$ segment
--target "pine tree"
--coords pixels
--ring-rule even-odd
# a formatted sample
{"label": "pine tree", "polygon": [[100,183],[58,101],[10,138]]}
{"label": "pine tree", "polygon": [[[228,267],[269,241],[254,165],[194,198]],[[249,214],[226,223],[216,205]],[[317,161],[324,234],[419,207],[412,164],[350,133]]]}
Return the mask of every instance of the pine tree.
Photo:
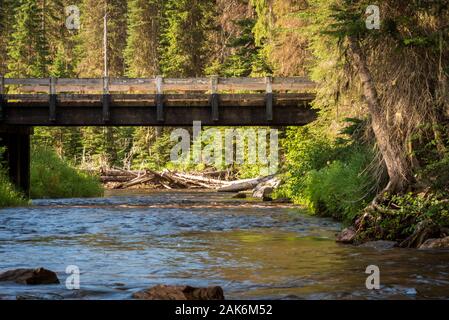
{"label": "pine tree", "polygon": [[18,4],[15,0],[3,0],[2,4],[0,7],[0,75],[5,75],[8,70],[8,54],[7,50],[11,36],[14,17],[14,11]]}
{"label": "pine tree", "polygon": [[127,69],[127,75],[130,77],[150,77],[160,73],[159,62],[159,51],[160,34],[159,36],[162,10],[162,0],[130,0],[128,6],[128,32],[127,45],[124,53]]}
{"label": "pine tree", "polygon": [[80,61],[77,68],[79,76],[84,77],[102,77],[104,72],[103,45],[103,21],[105,13],[107,12],[108,22],[108,63],[109,75],[112,77],[119,77],[124,75],[125,71],[123,54],[126,43],[126,24],[127,0],[83,0],[81,7],[81,30],[79,35],[80,43],[77,48],[77,52],[80,57]]}
{"label": "pine tree", "polygon": [[262,76],[272,73],[271,69],[268,66],[265,55],[265,42],[267,37],[268,31],[263,29],[266,18],[261,18],[269,11],[268,2],[264,0],[253,0],[249,2],[245,0],[232,0],[230,3],[225,0],[220,0],[218,3],[219,9],[216,21],[217,27],[212,33],[212,39],[221,39],[221,41],[215,45],[213,61],[207,68],[207,74],[218,74],[223,76],[232,77]]}
{"label": "pine tree", "polygon": [[76,68],[78,61],[78,56],[75,50],[79,40],[78,35],[78,30],[69,30],[65,24],[67,16],[66,15],[65,8],[72,5],[80,6],[81,0],[53,0],[47,5],[46,16],[46,37],[50,45],[51,64],[50,68],[50,72],[52,76],[60,78],[71,78],[76,76]]}
{"label": "pine tree", "polygon": [[208,61],[209,47],[207,41],[207,32],[213,25],[213,19],[215,12],[215,5],[213,1],[205,0],[170,0],[165,3],[164,9],[163,32],[161,43],[162,43],[161,53],[162,57],[161,65],[163,73],[167,76],[184,77],[202,76]]}
{"label": "pine tree", "polygon": [[8,75],[12,77],[44,77],[48,76],[48,65],[49,61],[47,40],[45,37],[45,17],[42,10],[45,9],[45,1],[41,0],[21,0],[15,12],[14,19],[13,32],[8,47],[8,52],[9,60],[8,67],[9,71]]}

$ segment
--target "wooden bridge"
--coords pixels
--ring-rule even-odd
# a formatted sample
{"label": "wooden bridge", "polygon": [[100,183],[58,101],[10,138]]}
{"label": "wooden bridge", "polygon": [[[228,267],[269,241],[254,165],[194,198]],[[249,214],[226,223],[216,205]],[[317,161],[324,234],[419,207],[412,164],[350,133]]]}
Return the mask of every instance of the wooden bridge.
{"label": "wooden bridge", "polygon": [[8,164],[12,181],[23,190],[29,190],[30,135],[34,126],[189,126],[195,121],[201,121],[203,126],[301,126],[316,120],[316,112],[309,107],[314,98],[315,84],[307,79],[298,77],[286,78],[221,78],[214,76],[207,78],[193,78],[179,79],[158,77],[137,79],[115,79],[111,78],[89,79],[14,79],[0,77],[0,145],[6,147],[5,158]]}

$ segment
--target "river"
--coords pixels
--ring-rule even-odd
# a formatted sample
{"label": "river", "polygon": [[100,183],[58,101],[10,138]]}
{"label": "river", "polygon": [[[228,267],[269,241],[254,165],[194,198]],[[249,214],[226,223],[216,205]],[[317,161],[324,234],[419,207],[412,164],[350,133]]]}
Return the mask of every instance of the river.
{"label": "river", "polygon": [[[343,227],[333,220],[310,216],[299,207],[233,199],[231,195],[206,192],[168,192],[122,191],[107,193],[104,198],[90,199],[35,200],[31,207],[0,209],[0,270],[42,267],[56,271],[61,281],[61,285],[27,286],[10,283],[0,283],[0,299],[31,298],[54,299],[130,299],[133,293],[157,284],[204,286],[219,285],[223,287],[227,299],[402,299],[449,298],[449,252],[398,249],[382,250],[341,245],[334,242],[335,234]],[[380,270],[381,290],[367,290],[365,269],[370,265],[377,265]],[[66,290],[66,268],[75,264],[80,270],[80,290]]]}

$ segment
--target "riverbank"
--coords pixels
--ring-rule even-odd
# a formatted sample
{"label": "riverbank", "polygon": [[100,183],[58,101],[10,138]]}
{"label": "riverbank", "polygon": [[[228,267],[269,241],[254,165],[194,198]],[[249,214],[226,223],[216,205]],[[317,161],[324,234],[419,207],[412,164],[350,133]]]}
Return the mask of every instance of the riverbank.
{"label": "riverbank", "polygon": [[[99,178],[93,175],[77,169],[62,159],[58,157],[56,153],[49,149],[38,147],[34,147],[31,154],[30,195],[31,199],[54,198],[94,197],[103,196],[104,189],[100,182]],[[0,169],[0,208],[22,206],[29,204],[29,200],[25,198],[23,194],[17,190],[10,181],[5,169]]]}
{"label": "riverbank", "polygon": [[62,159],[53,151],[49,149],[41,148],[36,147],[32,149],[31,166],[31,189],[30,194],[32,199],[49,198],[63,198],[86,197],[97,197],[103,195],[104,190],[100,182],[99,177],[77,169]]}
{"label": "riverbank", "polygon": [[384,198],[382,202],[373,204],[365,209],[355,220],[352,226],[344,231],[340,237],[343,236],[344,242],[358,244],[369,241],[386,240],[395,241],[399,247],[408,248],[444,248],[449,249],[449,203],[447,195],[443,194],[437,195],[430,192],[428,193],[411,193],[401,196],[388,196]]}
{"label": "riverbank", "polygon": [[[373,133],[366,120],[358,119],[349,119],[344,127],[337,132],[329,132],[329,120],[324,119],[306,127],[288,129],[283,143],[286,155],[286,161],[283,175],[284,185],[275,193],[275,197],[289,197],[297,204],[303,205],[313,214],[319,216],[332,217],[344,223],[348,228],[344,235],[344,242],[358,244],[377,240],[394,241],[399,246],[410,248],[420,247],[426,240],[449,237],[449,198],[447,172],[447,160],[439,160],[428,157],[416,170],[414,183],[405,191],[385,193],[384,188],[388,185],[389,179],[387,170],[373,142]],[[432,155],[432,151],[427,149],[427,155]]]}

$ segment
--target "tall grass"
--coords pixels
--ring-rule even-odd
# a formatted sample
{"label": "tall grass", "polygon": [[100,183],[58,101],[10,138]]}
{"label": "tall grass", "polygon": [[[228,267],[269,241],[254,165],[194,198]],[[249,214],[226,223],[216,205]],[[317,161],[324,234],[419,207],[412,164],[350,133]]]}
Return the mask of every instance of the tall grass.
{"label": "tall grass", "polygon": [[339,220],[350,221],[354,219],[373,197],[372,188],[375,183],[369,174],[365,171],[368,161],[370,160],[369,153],[364,153],[359,149],[353,149],[350,154],[346,154],[346,159],[333,161],[325,167],[319,170],[312,170],[305,175],[304,189],[301,195],[302,199],[312,211],[321,215],[331,216]]}
{"label": "tall grass", "polygon": [[32,149],[31,172],[31,189],[30,194],[32,199],[43,198],[62,198],[85,197],[94,197],[103,195],[103,188],[97,177],[88,174],[80,171],[71,166],[60,158],[54,151],[48,149],[35,147]]}
{"label": "tall grass", "polygon": [[0,169],[0,208],[6,207],[10,207],[26,205],[29,202],[23,196],[20,192],[18,192],[10,181],[8,176],[4,169]]}

